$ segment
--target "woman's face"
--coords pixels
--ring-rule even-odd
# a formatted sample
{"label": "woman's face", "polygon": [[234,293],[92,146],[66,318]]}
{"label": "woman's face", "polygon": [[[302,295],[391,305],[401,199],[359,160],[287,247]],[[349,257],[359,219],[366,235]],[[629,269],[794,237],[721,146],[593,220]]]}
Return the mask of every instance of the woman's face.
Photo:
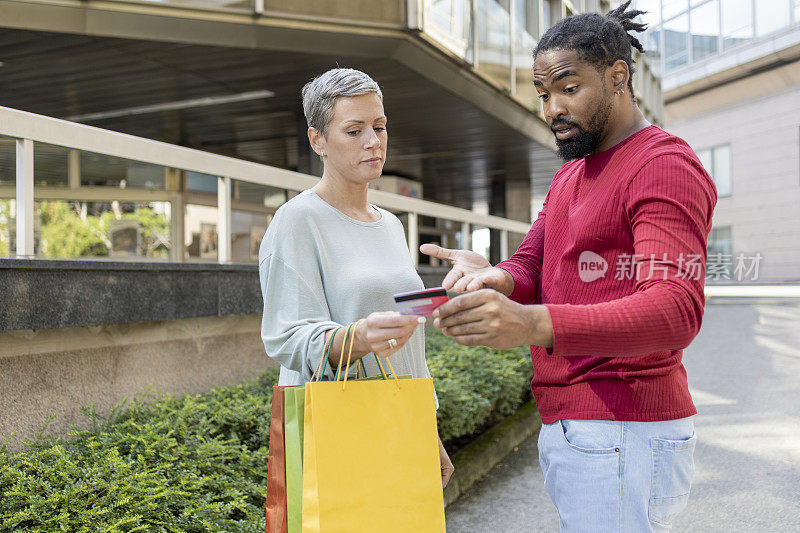
{"label": "woman's face", "polygon": [[343,179],[365,184],[380,177],[386,156],[387,140],[386,118],[381,98],[375,93],[368,93],[353,97],[339,97],[335,103],[333,115],[324,137],[318,134],[311,140],[318,152],[324,152],[325,172]]}

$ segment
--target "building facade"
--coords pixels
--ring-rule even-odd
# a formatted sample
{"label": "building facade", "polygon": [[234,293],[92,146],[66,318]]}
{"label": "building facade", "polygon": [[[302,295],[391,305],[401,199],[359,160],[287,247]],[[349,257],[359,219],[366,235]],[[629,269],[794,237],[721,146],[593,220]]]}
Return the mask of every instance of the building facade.
{"label": "building facade", "polygon": [[662,74],[665,128],[690,143],[715,181],[719,196],[709,240],[709,283],[800,282],[800,0],[635,0],[636,7],[649,12],[641,18],[650,25],[644,41],[651,64]]}

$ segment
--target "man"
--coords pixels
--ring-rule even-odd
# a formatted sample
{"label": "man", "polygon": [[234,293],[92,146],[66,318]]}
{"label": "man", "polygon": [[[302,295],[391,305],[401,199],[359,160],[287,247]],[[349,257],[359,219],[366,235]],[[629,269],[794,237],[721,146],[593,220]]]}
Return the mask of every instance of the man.
{"label": "man", "polygon": [[506,348],[530,343],[534,373],[532,388],[543,422],[539,438],[540,460],[547,490],[557,508],[562,531],[659,531],[669,529],[676,514],[685,507],[693,473],[694,430],[692,416],[696,414],[682,361],[682,351],[698,333],[703,311],[706,244],[716,198],[714,184],[687,143],[646,122],[633,97],[631,46],[643,50],[629,30],[642,31],[645,26],[631,22],[640,11],[627,11],[629,1],[608,14],[582,14],[563,19],[544,34],[534,53],[534,84],[543,102],[543,111],[565,163],[555,175],[542,210],[516,254],[494,267],[476,253],[423,245],[422,251],[454,265],[442,285],[467,293],[440,307],[434,325],[461,344]]}

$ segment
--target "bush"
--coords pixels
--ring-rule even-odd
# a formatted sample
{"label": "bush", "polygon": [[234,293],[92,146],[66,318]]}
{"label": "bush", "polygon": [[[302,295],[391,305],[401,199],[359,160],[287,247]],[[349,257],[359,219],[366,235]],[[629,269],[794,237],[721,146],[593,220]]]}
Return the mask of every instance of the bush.
{"label": "bush", "polygon": [[90,430],[72,431],[68,438],[40,438],[29,444],[28,451],[11,456],[0,448],[0,530],[38,532],[152,531],[156,532],[263,531],[271,396],[271,385],[277,381],[277,371],[271,369],[258,381],[218,389],[205,394],[178,398],[163,395],[150,402],[135,401],[118,406],[105,421],[89,410]]}
{"label": "bush", "polygon": [[433,330],[426,333],[426,348],[428,365],[433,378],[439,402],[437,415],[440,437],[445,442],[473,434],[478,430],[511,414],[517,409],[529,394],[532,372],[529,347],[519,347],[512,350],[495,350],[484,347],[465,347],[457,344],[437,331]]}
{"label": "bush", "polygon": [[[170,396],[152,395],[116,406],[106,419],[87,409],[90,429],[73,431],[66,437],[40,437],[28,444],[28,450],[12,456],[0,445],[0,531],[50,532],[55,531],[86,532],[104,531],[193,532],[209,531],[248,532],[263,531],[272,386],[277,380],[277,370],[266,371],[259,380],[217,389],[201,395]],[[478,429],[513,412],[522,402],[529,385],[530,363],[527,347],[508,351],[460,347],[433,329],[427,333],[427,360],[436,386],[440,407],[437,414],[441,439],[446,441],[474,433]]]}

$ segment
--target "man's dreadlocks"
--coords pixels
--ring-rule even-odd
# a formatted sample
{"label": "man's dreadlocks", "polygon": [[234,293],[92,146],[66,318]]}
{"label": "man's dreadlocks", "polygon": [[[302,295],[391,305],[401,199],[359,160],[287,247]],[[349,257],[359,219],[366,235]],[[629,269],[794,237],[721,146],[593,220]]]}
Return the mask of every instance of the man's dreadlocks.
{"label": "man's dreadlocks", "polygon": [[602,74],[606,68],[618,60],[623,60],[627,63],[630,74],[628,85],[631,95],[634,99],[632,81],[633,69],[632,47],[643,53],[644,49],[639,40],[627,32],[632,31],[641,32],[648,28],[646,24],[634,22],[633,19],[646,12],[633,9],[626,12],[632,0],[627,0],[617,8],[604,15],[599,13],[587,13],[570,16],[559,21],[542,36],[533,54],[534,60],[540,52],[553,49],[576,50],[579,58],[595,65]]}

